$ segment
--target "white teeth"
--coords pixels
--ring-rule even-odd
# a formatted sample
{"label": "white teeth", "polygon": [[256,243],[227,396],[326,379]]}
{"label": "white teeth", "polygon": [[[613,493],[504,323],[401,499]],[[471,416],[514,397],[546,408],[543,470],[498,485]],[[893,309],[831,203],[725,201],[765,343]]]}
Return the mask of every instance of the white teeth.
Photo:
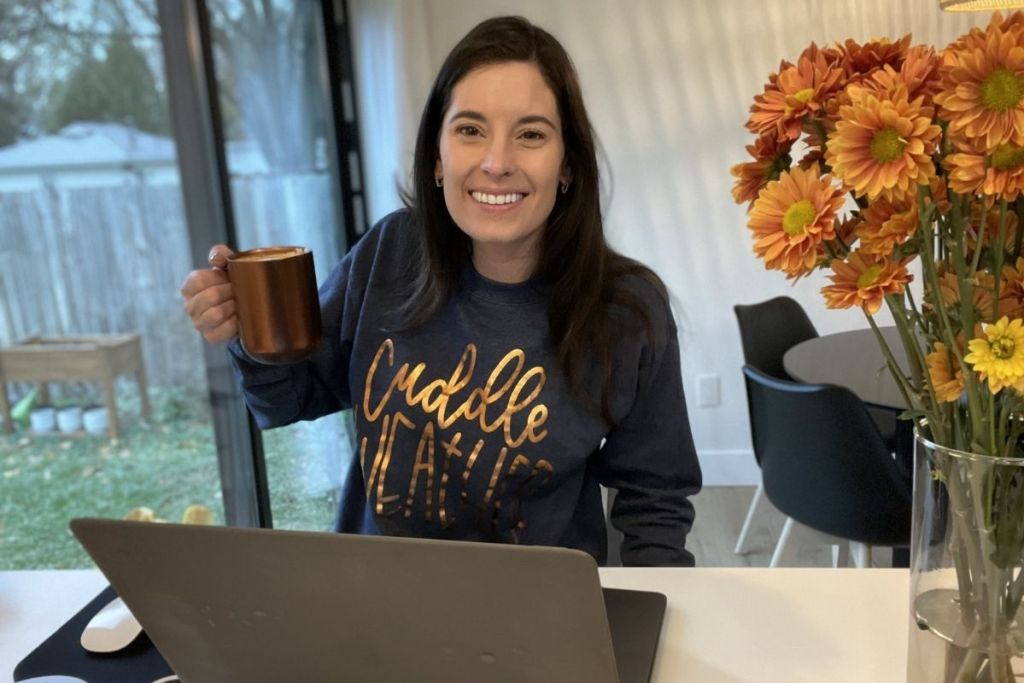
{"label": "white teeth", "polygon": [[470,194],[476,202],[493,205],[502,205],[514,203],[520,201],[524,195],[520,193],[513,193],[497,195],[475,191]]}

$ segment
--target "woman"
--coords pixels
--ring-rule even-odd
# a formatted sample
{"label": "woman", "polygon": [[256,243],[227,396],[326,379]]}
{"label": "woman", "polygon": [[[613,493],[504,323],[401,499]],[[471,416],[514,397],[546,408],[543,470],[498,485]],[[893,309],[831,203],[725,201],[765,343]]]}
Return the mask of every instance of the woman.
{"label": "woman", "polygon": [[212,269],[190,273],[183,287],[187,313],[209,342],[228,342],[249,406],[263,429],[354,408],[361,467],[344,492],[338,528],[415,536],[562,546],[583,549],[603,563],[607,548],[599,483],[619,490],[610,517],[624,535],[621,556],[626,565],[693,565],[684,543],[694,516],[688,497],[699,490],[701,477],[685,410],[676,330],[662,283],[650,270],[610,250],[603,235],[594,138],[573,65],[559,42],[522,18],[495,18],[478,25],[454,48],[439,71],[420,121],[408,207],[383,218],[341,261],[320,291],[325,340],[310,360],[290,366],[263,366],[248,358],[237,342],[232,288],[221,270],[230,251],[220,245],[211,252]]}

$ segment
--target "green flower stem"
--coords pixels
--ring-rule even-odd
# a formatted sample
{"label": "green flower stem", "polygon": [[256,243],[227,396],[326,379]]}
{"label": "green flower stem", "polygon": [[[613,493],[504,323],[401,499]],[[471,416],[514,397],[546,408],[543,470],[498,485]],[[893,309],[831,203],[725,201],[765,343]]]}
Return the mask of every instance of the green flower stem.
{"label": "green flower stem", "polygon": [[[952,233],[949,246],[960,289],[960,318],[965,337],[969,339],[973,333],[975,320],[973,297],[966,275],[967,266],[963,250],[964,236],[961,197],[953,192],[950,222]],[[926,261],[925,266],[932,278],[934,290],[939,298],[936,306],[953,349],[964,369],[963,373],[968,402],[968,413],[971,421],[972,437],[968,442],[975,443],[984,432],[984,411],[980,395],[982,388],[973,372],[969,371],[958,346],[955,344],[951,326],[939,293],[939,284],[934,264]]]}
{"label": "green flower stem", "polygon": [[909,304],[912,316],[915,324],[920,326],[926,333],[929,332],[927,321],[922,315],[917,305],[911,289],[907,286],[905,289],[906,300]]}
{"label": "green flower stem", "polygon": [[995,412],[996,397],[994,394],[986,401],[987,407],[989,433],[990,439],[989,454],[994,456],[998,455],[999,451],[998,444],[998,427]]}
{"label": "green flower stem", "polygon": [[[1004,197],[999,203],[998,240],[992,248],[994,252],[994,282],[992,320],[997,320],[999,316],[1000,284],[1005,253],[1005,247],[1007,224],[1007,214],[1008,202]],[[977,251],[981,252],[981,233],[979,232]]]}
{"label": "green flower stem", "polygon": [[916,397],[913,387],[909,385],[908,381],[902,370],[897,363],[893,354],[872,316],[865,311],[865,315],[885,357],[890,373],[896,381],[899,390],[905,401],[908,408],[921,410],[921,406],[919,401],[912,400],[912,396]]}
{"label": "green flower stem", "polygon": [[1024,240],[1024,195],[1019,195],[1015,202],[1015,210],[1017,219],[1017,223],[1014,246],[1012,254],[1013,263],[1015,264],[1017,259],[1021,255],[1022,243]]}
{"label": "green flower stem", "polygon": [[[945,427],[948,423],[937,418],[940,414],[940,404],[936,396],[934,388],[930,379],[926,379],[928,370],[926,359],[917,337],[907,319],[907,311],[903,304],[903,299],[894,295],[885,297],[900,334],[905,351],[907,350],[912,379],[911,387],[917,397],[926,397],[930,408],[929,417],[929,424],[941,425],[938,438],[942,438],[945,443],[948,436],[945,432]],[[916,406],[907,401],[908,408],[919,408],[924,409],[924,405]],[[898,367],[895,372],[900,372]],[[880,342],[884,345],[884,339]]]}
{"label": "green flower stem", "polygon": [[[964,444],[973,442],[973,435],[982,433],[981,407],[975,376],[970,372],[956,341],[956,336],[946,308],[942,304],[939,280],[932,255],[935,253],[935,233],[932,227],[932,217],[934,205],[926,206],[927,190],[922,187],[919,191],[919,232],[925,247],[922,259],[923,270],[934,301],[934,308],[938,315],[939,323],[938,335],[957,359],[963,372],[968,403],[970,423],[962,426],[971,428],[964,436]],[[959,241],[954,238],[960,224],[959,213],[954,207],[947,224],[954,234],[952,242],[962,244],[962,233]],[[962,249],[956,249],[960,262],[964,262]],[[973,318],[970,318],[971,325],[968,329],[973,330]]]}

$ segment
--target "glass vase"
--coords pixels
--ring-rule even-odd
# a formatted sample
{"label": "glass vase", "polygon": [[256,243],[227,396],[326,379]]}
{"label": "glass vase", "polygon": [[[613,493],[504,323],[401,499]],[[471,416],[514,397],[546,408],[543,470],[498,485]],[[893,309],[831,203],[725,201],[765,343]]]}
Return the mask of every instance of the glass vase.
{"label": "glass vase", "polygon": [[1018,615],[1024,588],[1024,575],[1021,571],[1024,542],[1024,459],[985,456],[945,448],[928,441],[927,424],[916,432],[911,560],[910,636],[907,679],[911,683],[1012,683],[1024,673],[1024,629]]}

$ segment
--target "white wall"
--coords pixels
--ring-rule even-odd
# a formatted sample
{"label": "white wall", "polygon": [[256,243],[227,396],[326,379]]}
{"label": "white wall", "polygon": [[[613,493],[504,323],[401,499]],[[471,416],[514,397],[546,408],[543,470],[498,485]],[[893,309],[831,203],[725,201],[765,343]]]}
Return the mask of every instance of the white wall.
{"label": "white wall", "polygon": [[[357,0],[353,5],[361,121],[367,160],[370,214],[375,220],[399,205],[394,183],[407,178],[419,112],[437,68],[450,48],[478,21],[500,14],[521,14],[554,34],[566,46],[579,71],[588,108],[611,170],[606,197],[608,238],[618,249],[650,265],[665,281],[676,300],[691,425],[708,484],[755,483],[759,476],[753,461],[741,372],[742,355],[732,306],[786,294],[803,303],[821,334],[867,326],[859,311],[827,311],[818,291],[827,280],[818,274],[791,286],[779,272],[767,272],[753,254],[743,208],[732,203],[730,165],[746,160],[744,146],[753,140],[743,127],[753,97],[782,58],[794,59],[811,40],[823,44],[850,37],[858,41],[913,32],[915,41],[942,47],[973,25],[987,23],[988,15],[940,13],[937,0],[565,0]],[[710,373],[721,375],[721,406],[697,407],[696,375]]]}

